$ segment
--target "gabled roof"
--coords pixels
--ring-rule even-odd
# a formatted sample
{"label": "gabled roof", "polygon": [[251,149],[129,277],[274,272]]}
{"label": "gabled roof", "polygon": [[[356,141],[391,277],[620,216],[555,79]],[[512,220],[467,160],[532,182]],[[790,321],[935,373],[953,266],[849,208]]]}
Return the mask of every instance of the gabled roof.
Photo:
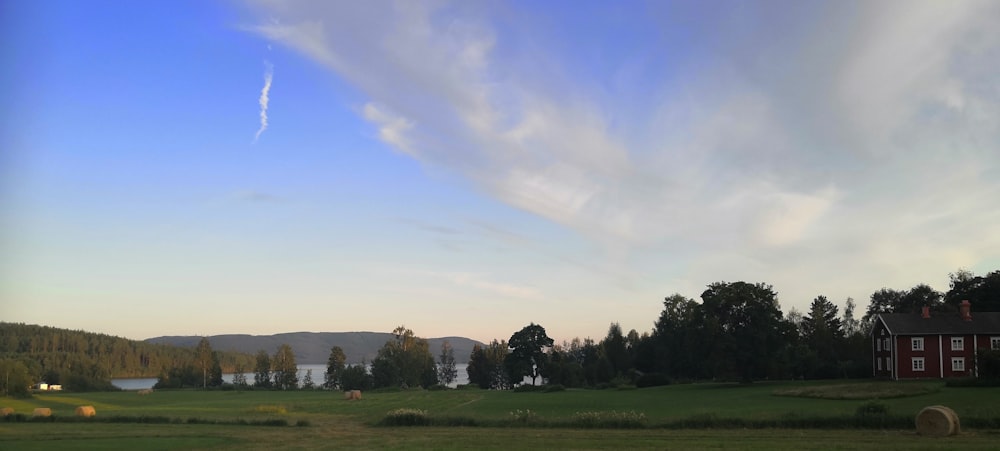
{"label": "gabled roof", "polygon": [[892,335],[921,335],[930,334],[969,335],[973,334],[986,335],[1000,335],[1000,312],[972,312],[972,321],[964,321],[958,313],[932,313],[930,318],[923,318],[920,313],[884,313],[877,316],[883,323]]}

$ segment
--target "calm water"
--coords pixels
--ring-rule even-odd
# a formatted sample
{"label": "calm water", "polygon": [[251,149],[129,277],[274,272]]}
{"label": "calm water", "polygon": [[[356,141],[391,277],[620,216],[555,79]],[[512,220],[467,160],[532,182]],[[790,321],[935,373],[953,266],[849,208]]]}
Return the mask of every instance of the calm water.
{"label": "calm water", "polygon": [[[126,378],[122,379],[112,379],[112,384],[117,387],[124,390],[139,390],[152,388],[155,384],[157,380],[156,378]],[[312,370],[312,379],[315,385],[319,385],[323,384],[326,365],[320,364],[309,364],[307,365],[299,365],[297,375],[300,382],[304,379],[307,371]],[[456,381],[448,386],[455,387],[456,385],[468,383],[468,378],[466,370],[468,364],[456,364],[456,369],[458,373]],[[234,373],[225,373],[222,380],[227,383],[232,383]],[[254,379],[254,373],[245,373],[246,379],[248,383],[252,384]]]}

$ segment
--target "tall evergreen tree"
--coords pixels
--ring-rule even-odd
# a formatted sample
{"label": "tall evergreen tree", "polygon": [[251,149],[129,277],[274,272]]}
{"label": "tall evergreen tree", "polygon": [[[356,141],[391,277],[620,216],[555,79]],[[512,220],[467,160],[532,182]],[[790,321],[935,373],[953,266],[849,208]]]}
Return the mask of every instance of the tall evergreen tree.
{"label": "tall evergreen tree", "polygon": [[338,346],[334,346],[331,350],[328,360],[327,367],[324,377],[324,387],[328,389],[336,389],[340,388],[342,384],[341,380],[345,369],[346,361],[346,356],[342,348]]}
{"label": "tall evergreen tree", "polygon": [[441,384],[448,385],[455,381],[457,374],[454,351],[449,342],[446,339],[441,346],[441,353],[439,357],[438,369],[438,379]]}

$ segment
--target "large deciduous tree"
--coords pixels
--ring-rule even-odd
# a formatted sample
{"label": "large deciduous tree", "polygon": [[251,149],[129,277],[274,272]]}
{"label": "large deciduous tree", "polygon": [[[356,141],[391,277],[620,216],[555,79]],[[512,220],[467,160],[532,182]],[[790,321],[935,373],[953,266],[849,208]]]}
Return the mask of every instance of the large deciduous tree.
{"label": "large deciduous tree", "polygon": [[372,376],[376,387],[387,387],[391,386],[410,387],[422,386],[426,387],[437,384],[437,373],[433,355],[430,353],[428,344],[426,340],[415,336],[413,332],[403,326],[398,326],[393,332],[396,338],[387,342],[379,351],[372,363]]}
{"label": "large deciduous tree", "polygon": [[274,387],[283,390],[294,389],[298,388],[297,366],[295,356],[291,346],[282,343],[276,352],[272,361],[274,382]]}
{"label": "large deciduous tree", "polygon": [[202,377],[203,388],[208,387],[209,372],[212,368],[213,362],[213,352],[207,337],[202,337],[197,346],[195,352],[195,366],[201,371]]}
{"label": "large deciduous tree", "polygon": [[709,285],[702,295],[702,319],[705,326],[717,339],[712,345],[709,357],[714,359],[715,376],[737,375],[744,383],[766,376],[768,369],[775,363],[778,352],[784,345],[784,333],[782,323],[782,314],[779,308],[776,294],[771,286],[763,283],[753,284],[741,281],[731,283],[719,282]]}
{"label": "large deciduous tree", "polygon": [[546,351],[553,346],[554,340],[548,337],[544,328],[540,325],[531,323],[519,331],[514,333],[507,343],[511,350],[504,360],[504,365],[512,381],[521,381],[526,376],[531,376],[533,386],[538,376],[545,374],[545,368],[547,361]]}
{"label": "large deciduous tree", "polygon": [[950,275],[950,288],[944,297],[944,302],[953,308],[957,308],[961,301],[969,300],[974,312],[1000,312],[1000,270],[991,272],[984,276],[978,276],[968,270],[961,269]]}
{"label": "large deciduous tree", "polygon": [[504,362],[510,351],[507,342],[503,340],[494,340],[486,346],[474,345],[467,368],[467,373],[470,384],[475,384],[484,389],[508,389],[512,386],[508,373],[504,367]]}
{"label": "large deciduous tree", "polygon": [[259,350],[256,355],[255,361],[254,386],[258,388],[268,388],[272,386],[271,377],[271,360],[269,354],[263,350]]}
{"label": "large deciduous tree", "polygon": [[883,288],[875,292],[871,296],[869,305],[862,322],[869,325],[876,315],[882,313],[919,313],[923,307],[927,307],[934,311],[948,310],[943,301],[944,295],[925,284],[920,284],[906,291]]}

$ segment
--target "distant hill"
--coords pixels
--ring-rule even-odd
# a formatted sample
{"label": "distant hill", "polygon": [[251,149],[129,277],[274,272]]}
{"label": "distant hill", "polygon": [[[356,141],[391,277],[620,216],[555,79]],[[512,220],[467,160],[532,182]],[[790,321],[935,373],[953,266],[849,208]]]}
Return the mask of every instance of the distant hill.
{"label": "distant hill", "polygon": [[[298,364],[325,364],[329,357],[331,348],[338,345],[344,350],[348,363],[372,362],[378,351],[387,341],[395,339],[392,333],[368,332],[295,332],[270,335],[252,335],[238,334],[209,336],[208,338],[213,350],[255,353],[261,349],[272,355],[280,345],[287,344],[292,347]],[[467,338],[459,337],[428,338],[430,353],[437,359],[440,353],[442,343],[447,340],[453,348],[456,363],[467,363],[474,345],[483,343]],[[195,347],[202,337],[198,336],[162,336],[144,340],[149,343],[170,345],[182,347]]]}

